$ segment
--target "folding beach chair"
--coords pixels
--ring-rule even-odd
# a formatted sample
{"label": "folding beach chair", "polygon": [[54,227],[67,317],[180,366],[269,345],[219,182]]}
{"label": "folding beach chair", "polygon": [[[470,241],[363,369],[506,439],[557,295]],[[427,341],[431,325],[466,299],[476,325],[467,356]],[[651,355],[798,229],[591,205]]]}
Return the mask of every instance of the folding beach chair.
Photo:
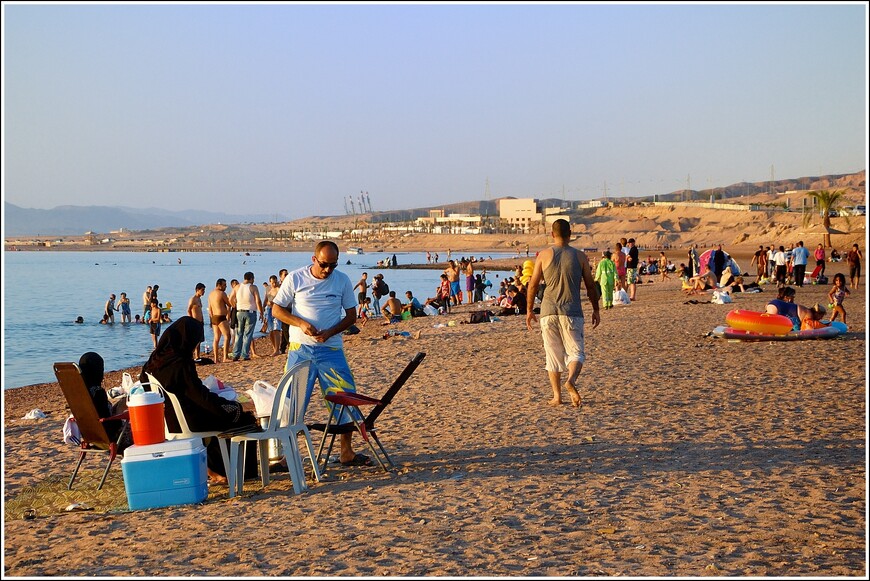
{"label": "folding beach chair", "polygon": [[[331,435],[322,470],[326,470],[326,463],[332,450],[336,436],[357,431],[368,445],[378,462],[386,471],[387,469],[370,441],[369,436],[374,440],[390,467],[394,465],[380,441],[376,429],[375,422],[423,360],[426,354],[420,351],[408,364],[384,395],[378,400],[359,394],[351,393],[341,393],[331,394],[325,397],[334,404],[333,410],[327,423],[317,423],[308,425],[309,430],[315,430],[324,432],[318,452],[316,462],[320,463],[327,435]],[[333,416],[338,421],[342,413],[335,413],[338,408],[345,407],[357,407],[370,404],[375,406],[362,423],[354,421],[341,424],[332,424]]]}
{"label": "folding beach chair", "polygon": [[105,481],[110,468],[117,454],[118,446],[125,430],[120,430],[119,435],[116,441],[111,441],[102,422],[113,420],[122,420],[127,421],[129,417],[128,412],[106,418],[100,418],[81,373],[79,365],[69,362],[62,362],[53,364],[54,372],[68,405],[81,433],[80,455],[67,487],[70,491],[81,465],[89,451],[109,452],[109,459],[97,489],[101,489]]}

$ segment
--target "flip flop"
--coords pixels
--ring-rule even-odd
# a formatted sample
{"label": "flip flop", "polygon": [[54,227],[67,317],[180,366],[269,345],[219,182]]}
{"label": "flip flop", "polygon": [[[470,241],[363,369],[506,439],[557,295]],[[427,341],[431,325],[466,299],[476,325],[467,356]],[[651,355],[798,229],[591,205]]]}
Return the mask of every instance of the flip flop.
{"label": "flip flop", "polygon": [[352,460],[345,462],[339,462],[343,466],[368,466],[372,465],[371,460],[368,456],[358,453],[357,452]]}

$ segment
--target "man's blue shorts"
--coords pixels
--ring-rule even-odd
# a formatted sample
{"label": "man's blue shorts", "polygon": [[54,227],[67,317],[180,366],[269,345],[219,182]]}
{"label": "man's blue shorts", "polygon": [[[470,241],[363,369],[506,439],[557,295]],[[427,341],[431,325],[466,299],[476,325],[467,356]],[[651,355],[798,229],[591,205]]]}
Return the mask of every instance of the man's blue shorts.
{"label": "man's blue shorts", "polygon": [[[357,392],[353,377],[342,348],[336,348],[323,345],[304,345],[297,343],[290,343],[287,350],[288,356],[285,371],[301,361],[310,361],[311,365],[305,397],[304,407],[306,411],[312,395],[315,378],[319,380],[321,391],[324,396],[331,393],[346,392]],[[346,410],[338,423],[347,423],[352,421]],[[333,403],[324,401],[331,413]],[[362,415],[356,414],[358,422],[363,420]]]}

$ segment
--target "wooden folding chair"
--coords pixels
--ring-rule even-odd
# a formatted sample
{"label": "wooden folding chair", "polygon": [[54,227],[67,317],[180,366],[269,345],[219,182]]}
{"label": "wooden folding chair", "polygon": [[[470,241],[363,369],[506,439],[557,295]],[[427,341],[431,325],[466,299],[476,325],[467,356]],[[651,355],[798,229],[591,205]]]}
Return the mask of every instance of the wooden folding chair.
{"label": "wooden folding chair", "polygon": [[87,453],[91,451],[109,452],[109,459],[97,489],[101,489],[105,481],[110,468],[117,454],[119,444],[125,429],[120,430],[119,435],[116,441],[111,441],[103,425],[103,421],[124,420],[126,429],[126,422],[129,418],[128,412],[107,418],[100,418],[81,373],[79,365],[69,362],[61,362],[53,365],[55,375],[72,414],[75,419],[82,436],[79,459],[68,484],[70,490]]}

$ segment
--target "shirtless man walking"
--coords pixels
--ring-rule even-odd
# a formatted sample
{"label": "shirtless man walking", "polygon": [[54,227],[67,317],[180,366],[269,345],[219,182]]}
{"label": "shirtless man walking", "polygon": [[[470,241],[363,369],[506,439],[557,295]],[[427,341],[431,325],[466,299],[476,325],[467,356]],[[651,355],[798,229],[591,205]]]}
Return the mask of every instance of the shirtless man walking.
{"label": "shirtless man walking", "polygon": [[[196,283],[194,295],[190,298],[187,309],[187,315],[204,324],[203,309],[201,298],[205,293],[205,285],[202,283]],[[198,343],[194,350],[194,359],[196,360],[200,359],[200,343]]]}
{"label": "shirtless man walking", "polygon": [[[222,278],[217,279],[215,289],[209,294],[208,305],[210,320],[214,335],[213,348],[215,363],[227,360],[229,350],[231,347],[231,334],[228,316],[230,305],[229,299],[225,293],[227,286],[226,280]],[[223,336],[224,340],[223,347],[220,347],[220,341]],[[221,360],[219,357],[219,349],[223,356]]]}

